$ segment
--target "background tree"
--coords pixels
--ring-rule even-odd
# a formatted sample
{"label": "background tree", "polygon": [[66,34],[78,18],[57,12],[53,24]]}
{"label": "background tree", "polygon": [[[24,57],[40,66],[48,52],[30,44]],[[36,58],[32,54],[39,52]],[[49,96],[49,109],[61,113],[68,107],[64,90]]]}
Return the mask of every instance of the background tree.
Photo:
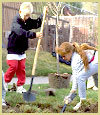
{"label": "background tree", "polygon": [[[56,16],[56,47],[57,47],[60,45],[58,44],[59,42],[58,36],[59,38],[58,32],[58,28],[59,16],[61,13],[61,2],[48,2],[48,5],[53,15]],[[57,52],[56,56],[57,60],[57,73],[59,73],[59,56]]]}

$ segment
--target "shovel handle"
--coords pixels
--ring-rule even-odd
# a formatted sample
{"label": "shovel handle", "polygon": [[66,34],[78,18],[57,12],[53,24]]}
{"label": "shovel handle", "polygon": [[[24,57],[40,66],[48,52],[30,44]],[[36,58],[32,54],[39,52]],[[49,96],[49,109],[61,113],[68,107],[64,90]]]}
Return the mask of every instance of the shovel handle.
{"label": "shovel handle", "polygon": [[[32,75],[35,75],[35,73],[37,62],[38,55],[41,41],[41,39],[39,39],[38,42],[35,55],[34,60],[32,72]],[[44,24],[45,22],[46,15],[47,11],[46,13],[46,7],[44,5],[43,15],[43,19],[41,27],[41,31],[39,32],[43,33]]]}
{"label": "shovel handle", "polygon": [[33,82],[34,76],[32,76],[31,80],[31,84],[29,90],[28,89],[29,93],[31,91]]}

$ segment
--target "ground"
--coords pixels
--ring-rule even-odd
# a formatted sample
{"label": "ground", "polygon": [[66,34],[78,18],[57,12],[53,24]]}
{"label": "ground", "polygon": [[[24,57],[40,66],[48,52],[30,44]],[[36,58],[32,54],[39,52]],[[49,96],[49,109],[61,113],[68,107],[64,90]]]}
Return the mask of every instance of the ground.
{"label": "ground", "polygon": [[[22,94],[20,94],[18,95],[15,91],[14,86],[13,84],[13,88],[10,84],[9,89],[11,90],[7,92],[5,100],[7,101],[7,106],[2,108],[2,112],[5,113],[60,113],[62,109],[64,104],[63,100],[65,96],[65,94],[68,94],[70,90],[71,86],[71,84],[70,83],[69,88],[66,88],[56,89],[55,95],[46,95],[45,90],[46,89],[50,88],[51,87],[47,84],[34,84],[34,86],[32,88],[31,92],[36,94],[36,100],[33,102],[29,103],[24,100]],[[65,113],[94,113],[98,113],[98,92],[96,91],[91,90],[93,89],[88,89],[87,92],[87,100],[83,105],[78,111],[74,111],[73,108],[79,101],[79,96],[76,96],[74,100],[69,104],[68,104],[66,108]],[[28,90],[29,89],[29,85],[25,85],[24,88]],[[78,92],[77,93],[78,95]]]}
{"label": "ground", "polygon": [[[85,113],[83,112],[88,113],[98,113],[98,103],[94,104],[92,104],[87,107],[82,107],[77,111],[70,111],[70,113],[78,113],[76,112],[81,113]],[[19,108],[21,107],[23,103],[19,103],[19,105],[18,103],[16,107],[12,107],[8,104],[7,106],[2,108],[2,112],[5,113],[22,113],[21,109]],[[50,112],[49,110],[50,114],[52,112],[53,114],[53,108],[49,106],[51,105],[46,105],[44,106],[40,104],[38,104],[39,109],[40,108],[43,108],[43,112],[47,113],[46,110],[44,111],[45,106],[47,108],[49,108]],[[31,113],[31,111],[32,110],[28,109],[25,111],[27,113]],[[59,110],[63,109],[62,108],[62,106],[59,106]],[[34,114],[36,112],[34,109]],[[57,113],[59,112],[61,111],[57,111]],[[27,109],[28,107],[28,106],[27,104]],[[54,112],[55,114],[55,111]]]}

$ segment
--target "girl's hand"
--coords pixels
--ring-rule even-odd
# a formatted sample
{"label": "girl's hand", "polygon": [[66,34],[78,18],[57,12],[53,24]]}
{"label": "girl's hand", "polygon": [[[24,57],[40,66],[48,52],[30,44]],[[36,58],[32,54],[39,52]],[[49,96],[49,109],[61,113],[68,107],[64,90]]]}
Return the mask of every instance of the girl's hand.
{"label": "girl's hand", "polygon": [[65,104],[67,104],[71,103],[74,98],[76,97],[76,93],[74,92],[70,92],[68,96],[65,96],[64,100]]}
{"label": "girl's hand", "polygon": [[71,101],[71,97],[69,96],[65,96],[64,98],[64,102],[65,104],[69,104]]}

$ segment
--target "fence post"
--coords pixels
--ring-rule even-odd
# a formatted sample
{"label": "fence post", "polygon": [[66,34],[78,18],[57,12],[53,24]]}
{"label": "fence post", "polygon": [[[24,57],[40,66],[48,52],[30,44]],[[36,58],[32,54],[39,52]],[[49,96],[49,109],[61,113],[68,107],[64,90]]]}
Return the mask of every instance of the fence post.
{"label": "fence post", "polygon": [[69,42],[72,42],[73,34],[73,28],[71,23],[70,26],[70,33]]}
{"label": "fence post", "polygon": [[48,34],[48,17],[46,17],[46,21],[45,28],[44,36],[45,34],[44,39],[44,46],[43,44],[44,48],[44,51],[47,51],[47,45],[48,41],[47,43],[48,38],[47,40]]}

